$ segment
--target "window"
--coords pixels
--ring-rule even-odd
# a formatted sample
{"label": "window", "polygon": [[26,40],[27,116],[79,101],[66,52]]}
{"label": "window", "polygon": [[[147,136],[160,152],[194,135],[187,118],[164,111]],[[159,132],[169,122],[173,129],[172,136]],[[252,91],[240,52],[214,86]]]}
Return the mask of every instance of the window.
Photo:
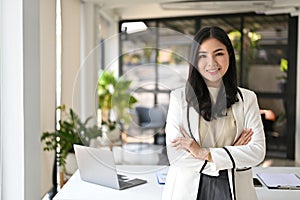
{"label": "window", "polygon": [[[287,62],[288,46],[288,15],[278,15],[276,16],[244,16],[243,35],[243,51],[242,55],[243,63],[242,73],[241,74],[244,86],[253,90],[258,94],[260,108],[263,110],[268,110],[274,113],[275,117],[270,121],[263,116],[263,121],[268,130],[265,130],[268,150],[267,153],[272,154],[275,152],[283,157],[286,157],[287,147],[287,112],[287,108],[284,93],[285,95],[286,72],[282,71],[281,70],[280,66]],[[269,126],[268,122],[271,122],[271,126]]]}

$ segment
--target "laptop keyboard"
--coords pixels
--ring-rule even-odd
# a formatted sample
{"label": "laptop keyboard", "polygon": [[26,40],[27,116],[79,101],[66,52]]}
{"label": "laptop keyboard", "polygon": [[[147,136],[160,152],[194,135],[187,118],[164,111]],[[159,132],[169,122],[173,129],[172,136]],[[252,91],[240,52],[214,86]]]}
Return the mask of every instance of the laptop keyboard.
{"label": "laptop keyboard", "polygon": [[127,186],[132,183],[121,181],[119,179],[119,184],[120,188],[126,187]]}
{"label": "laptop keyboard", "polygon": [[118,180],[121,181],[125,181],[126,182],[130,180],[131,180],[133,179],[125,175],[118,174],[117,177],[118,175]]}
{"label": "laptop keyboard", "polygon": [[123,189],[137,185],[139,185],[147,182],[147,181],[136,178],[129,177],[125,175],[118,174],[118,177],[120,189]]}

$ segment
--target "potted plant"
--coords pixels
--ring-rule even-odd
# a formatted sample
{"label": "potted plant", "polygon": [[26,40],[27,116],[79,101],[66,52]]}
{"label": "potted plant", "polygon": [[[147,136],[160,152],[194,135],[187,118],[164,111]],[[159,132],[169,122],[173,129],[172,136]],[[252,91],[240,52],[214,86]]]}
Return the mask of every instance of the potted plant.
{"label": "potted plant", "polygon": [[41,139],[45,145],[43,149],[45,151],[52,151],[56,152],[57,156],[57,161],[59,166],[62,167],[62,172],[66,173],[66,160],[69,153],[74,153],[73,144],[85,145],[89,145],[90,140],[99,136],[101,136],[102,132],[96,125],[92,126],[88,126],[88,123],[91,119],[91,117],[87,118],[83,123],[77,114],[70,108],[68,113],[65,105],[61,105],[56,108],[61,111],[62,118],[59,122],[59,127],[57,130],[50,132],[47,131],[42,133]]}
{"label": "potted plant", "polygon": [[101,119],[101,124],[110,132],[114,131],[119,125],[120,130],[126,124],[130,121],[130,116],[129,111],[137,101],[135,97],[130,94],[129,89],[131,84],[131,80],[126,80],[121,77],[117,79],[114,75],[114,72],[109,71],[105,70],[101,72],[98,81],[98,94],[99,100],[98,104],[102,114]]}

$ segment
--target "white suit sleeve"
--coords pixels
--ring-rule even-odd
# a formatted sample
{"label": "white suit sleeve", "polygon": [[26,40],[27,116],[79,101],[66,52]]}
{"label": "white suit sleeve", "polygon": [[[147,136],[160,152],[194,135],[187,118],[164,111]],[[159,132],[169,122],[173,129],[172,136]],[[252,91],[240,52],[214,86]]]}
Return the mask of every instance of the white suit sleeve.
{"label": "white suit sleeve", "polygon": [[[262,122],[258,104],[256,96],[254,92],[248,92],[244,99],[244,128],[252,128],[253,132],[253,135],[250,142],[246,145],[234,146],[226,146],[226,147],[232,156],[236,166],[236,168],[242,168],[255,166],[262,162],[265,156],[265,136]],[[217,170],[226,169],[232,168],[232,163],[229,156],[223,148],[211,148],[211,153],[215,166]]]}
{"label": "white suit sleeve", "polygon": [[[196,168],[196,170],[200,170],[200,169],[204,162],[204,160],[197,159],[195,158],[189,153],[185,150],[172,147],[171,142],[173,140],[178,137],[182,137],[182,135],[179,129],[179,125],[182,125],[183,117],[187,117],[183,114],[183,102],[182,98],[180,94],[177,94],[181,91],[176,90],[178,91],[172,91],[170,96],[170,100],[167,119],[166,126],[166,141],[168,157],[170,164],[170,165],[174,165],[184,167],[189,167]],[[188,127],[184,126],[185,129],[188,130]]]}

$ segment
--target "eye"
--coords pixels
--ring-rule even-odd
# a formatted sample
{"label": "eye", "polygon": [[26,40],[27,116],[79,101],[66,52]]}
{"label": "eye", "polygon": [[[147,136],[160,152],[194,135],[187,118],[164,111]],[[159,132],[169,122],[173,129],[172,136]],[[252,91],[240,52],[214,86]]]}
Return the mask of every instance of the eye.
{"label": "eye", "polygon": [[216,53],[216,56],[223,56],[225,54],[223,52],[220,52]]}
{"label": "eye", "polygon": [[198,59],[205,58],[208,56],[205,54],[199,54],[198,57]]}

